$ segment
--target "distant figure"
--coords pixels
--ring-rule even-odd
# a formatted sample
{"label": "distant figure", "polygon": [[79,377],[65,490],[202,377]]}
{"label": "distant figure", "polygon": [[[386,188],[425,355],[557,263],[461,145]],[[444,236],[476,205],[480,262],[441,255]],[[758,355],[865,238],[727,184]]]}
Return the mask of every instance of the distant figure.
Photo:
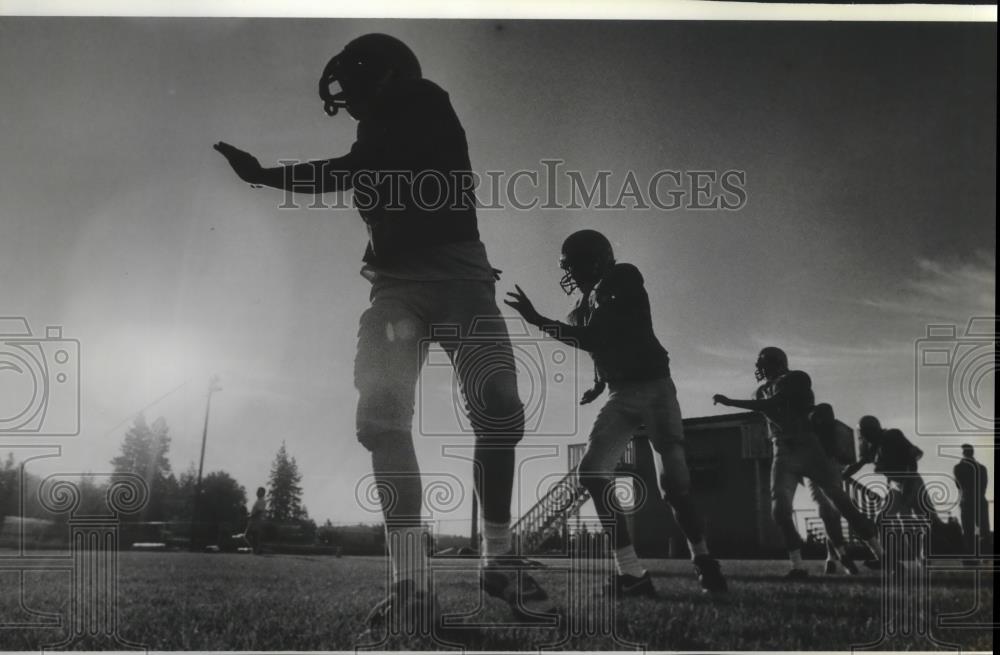
{"label": "distant figure", "polygon": [[898,429],[883,429],[878,419],[867,414],[861,418],[858,424],[861,441],[861,455],[856,463],[845,468],[843,476],[851,476],[867,463],[874,463],[875,472],[885,475],[892,490],[892,495],[886,511],[897,516],[925,518],[933,523],[939,520],[935,513],[923,479],[918,472],[918,462],[923,455],[922,450],[916,446]]}
{"label": "distant figure", "polygon": [[250,511],[245,533],[246,538],[250,545],[254,554],[260,554],[262,551],[262,539],[264,524],[267,512],[266,497],[266,489],[263,487],[258,487],[256,494],[256,499]]}
{"label": "distant figure", "polygon": [[[855,563],[846,553],[846,541],[843,533],[842,516],[834,504],[813,479],[808,477],[807,484],[811,496],[817,506],[827,537],[826,541],[827,557],[824,572],[829,575],[838,573],[838,563],[851,575],[857,575],[859,571]],[[843,445],[853,440],[853,432],[844,424],[836,420],[832,406],[827,403],[820,403],[815,406],[810,415],[810,420],[823,448],[833,467],[838,473],[842,465],[853,463],[854,457]]]}
{"label": "distant figure", "polygon": [[515,448],[524,435],[524,407],[519,397],[514,352],[496,300],[497,270],[492,267],[478,229],[474,178],[465,131],[445,90],[424,77],[418,59],[408,45],[386,34],[366,34],[353,40],[327,63],[318,83],[325,112],[332,117],[342,109],[357,121],[356,139],[349,152],[337,158],[264,169],[253,155],[220,141],[215,146],[242,180],[250,184],[312,195],[353,191],[352,200],[367,228],[369,237],[360,274],[371,283],[370,307],[361,315],[353,379],[359,395],[356,416],[356,438],[369,452],[384,515],[392,583],[386,598],[369,613],[367,637],[376,636],[396,617],[403,632],[425,634],[437,621],[437,597],[431,586],[427,527],[423,520],[423,488],[412,431],[417,383],[430,339],[445,350],[459,379],[476,440],[472,478],[482,515],[484,544],[480,574],[480,589],[506,602],[517,616],[528,619],[555,611],[547,594],[524,569],[530,565],[514,553],[511,529],[511,504],[515,473]]}
{"label": "distant figure", "polygon": [[[787,355],[780,348],[768,347],[761,350],[755,363],[755,377],[760,384],[753,400],[734,400],[720,394],[713,396],[714,403],[760,412],[765,416],[773,446],[771,474],[772,516],[784,535],[791,565],[787,578],[794,579],[808,577],[801,556],[802,539],[796,527],[793,515],[794,493],[802,478],[809,478],[848,521],[853,530],[862,538],[877,558],[882,558],[882,547],[874,525],[854,505],[842,486],[841,476],[824,449],[810,421],[810,414],[815,402],[810,377],[803,371],[789,370]],[[847,558],[844,546],[835,547],[842,562]]]}
{"label": "distant figure", "polygon": [[974,447],[970,444],[962,444],[963,458],[954,466],[954,477],[960,493],[960,509],[963,543],[963,553],[971,557],[965,563],[974,564],[973,559],[986,551],[985,542],[990,532],[989,517],[989,507],[985,494],[988,482],[988,469],[974,458]]}
{"label": "distant figure", "polygon": [[622,511],[616,506],[613,492],[614,470],[634,433],[644,424],[661,468],[660,490],[688,541],[695,571],[704,592],[724,592],[727,586],[718,562],[709,554],[700,517],[690,491],[690,475],[685,458],[683,424],[674,384],[670,372],[668,354],[653,332],[649,299],[642,275],[634,265],[616,262],[611,244],[603,234],[593,230],[580,230],[570,235],[563,243],[560,263],[565,273],[560,283],[565,293],[582,292],[568,324],[541,315],[518,285],[505,302],[520,313],[528,323],[541,328],[553,336],[592,355],[596,370],[595,387],[584,393],[581,404],[593,402],[608,386],[610,395],[595,420],[578,471],[580,484],[587,489],[606,533],[614,535],[614,557],[618,573],[614,583],[621,594],[656,596],[652,580],[637,558]]}

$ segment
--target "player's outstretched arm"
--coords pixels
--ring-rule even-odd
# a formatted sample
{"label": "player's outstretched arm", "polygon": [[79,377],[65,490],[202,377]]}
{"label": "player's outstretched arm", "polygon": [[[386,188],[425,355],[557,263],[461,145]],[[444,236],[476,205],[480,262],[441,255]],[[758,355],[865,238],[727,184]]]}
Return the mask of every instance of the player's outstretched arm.
{"label": "player's outstretched arm", "polygon": [[350,155],[328,160],[319,160],[284,166],[269,168],[263,168],[257,159],[249,153],[224,142],[219,141],[212,147],[223,155],[239,178],[253,186],[265,186],[282,190],[315,195],[323,193],[342,191],[351,188],[352,159]]}
{"label": "player's outstretched arm", "polygon": [[519,286],[515,285],[516,291],[507,293],[508,298],[504,300],[504,303],[517,311],[526,322],[534,326],[539,327],[552,323],[553,321],[543,316],[535,309],[534,305]]}
{"label": "player's outstretched arm", "polygon": [[754,400],[743,400],[731,399],[724,395],[716,393],[713,397],[713,404],[718,404],[754,411],[766,411],[777,405],[782,401],[778,399],[778,396],[766,399]]}
{"label": "player's outstretched arm", "polygon": [[254,156],[249,153],[224,142],[220,141],[213,145],[213,149],[220,153],[225,158],[239,178],[248,183],[254,185],[261,184],[263,170],[258,161]]}
{"label": "player's outstretched arm", "polygon": [[598,398],[602,394],[606,387],[605,381],[601,379],[597,379],[594,383],[594,386],[590,389],[584,392],[580,401],[580,405],[585,405],[589,404]]}
{"label": "player's outstretched arm", "polygon": [[593,350],[590,346],[592,331],[586,327],[574,326],[543,316],[535,309],[534,305],[519,286],[515,285],[516,291],[507,293],[508,298],[504,300],[505,304],[513,308],[530,324],[544,330],[551,336],[571,346],[588,351]]}

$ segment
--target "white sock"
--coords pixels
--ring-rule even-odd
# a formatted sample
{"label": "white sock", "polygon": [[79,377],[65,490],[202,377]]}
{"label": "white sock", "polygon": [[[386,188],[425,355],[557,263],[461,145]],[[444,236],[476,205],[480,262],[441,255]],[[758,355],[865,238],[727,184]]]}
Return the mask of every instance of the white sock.
{"label": "white sock", "polygon": [[688,545],[692,560],[700,556],[708,556],[709,552],[706,541],[702,539],[696,543],[688,541]]}
{"label": "white sock", "polygon": [[827,561],[843,561],[845,557],[846,553],[846,548],[843,546],[834,546],[832,554],[828,548]]}
{"label": "white sock", "polygon": [[645,569],[641,566],[633,546],[631,545],[618,549],[614,553],[614,557],[617,571],[619,575],[627,575],[635,577],[642,577],[645,573]]}
{"label": "white sock", "polygon": [[407,526],[405,527],[391,527],[386,530],[393,581],[412,580],[417,591],[426,591],[429,585],[428,579],[429,575],[427,544],[427,532],[424,526]]}
{"label": "white sock", "polygon": [[483,547],[482,559],[487,560],[512,553],[511,552],[511,537],[510,522],[493,522],[484,520],[482,533],[483,537],[482,541]]}
{"label": "white sock", "polygon": [[791,562],[793,569],[803,569],[803,562],[800,549],[789,550],[789,558]]}

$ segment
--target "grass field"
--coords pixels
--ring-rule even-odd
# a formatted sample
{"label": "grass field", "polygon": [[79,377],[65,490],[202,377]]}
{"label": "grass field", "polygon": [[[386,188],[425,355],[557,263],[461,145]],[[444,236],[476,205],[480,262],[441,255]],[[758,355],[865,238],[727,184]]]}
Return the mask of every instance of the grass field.
{"label": "grass field", "polygon": [[[659,599],[623,599],[613,605],[613,620],[602,629],[580,621],[581,611],[554,627],[516,627],[507,606],[489,597],[481,605],[474,560],[439,561],[436,575],[443,612],[471,615],[447,635],[452,644],[475,650],[531,650],[547,646],[577,650],[628,650],[641,646],[653,650],[850,650],[852,645],[877,641],[883,633],[882,577],[873,571],[857,578],[821,576],[821,562],[810,562],[814,578],[793,583],[781,579],[787,564],[773,561],[723,561],[731,592],[722,598],[703,596],[687,562],[678,560],[646,560],[660,595]],[[354,650],[366,613],[385,593],[385,561],[380,558],[336,558],[328,557],[126,552],[119,555],[118,634],[128,641],[155,650]],[[36,650],[70,635],[71,579],[69,571],[33,571],[24,574],[23,604],[18,598],[18,574],[0,566],[0,650]],[[956,570],[931,573],[927,610],[916,617],[915,629],[928,624],[933,638],[971,650],[993,651],[992,632],[981,627],[941,627],[942,615],[963,615],[966,623],[990,623],[993,609],[992,575]],[[580,575],[571,587],[562,561],[534,574],[561,606],[568,609],[570,589],[580,602],[593,603],[602,597],[595,576]],[[925,638],[886,639],[879,647],[895,650],[943,648]],[[444,643],[396,639],[379,645],[379,649],[444,649]],[[87,636],[71,647],[89,649],[116,647],[98,636]],[[14,625],[54,619],[61,615],[64,627],[18,627]]]}

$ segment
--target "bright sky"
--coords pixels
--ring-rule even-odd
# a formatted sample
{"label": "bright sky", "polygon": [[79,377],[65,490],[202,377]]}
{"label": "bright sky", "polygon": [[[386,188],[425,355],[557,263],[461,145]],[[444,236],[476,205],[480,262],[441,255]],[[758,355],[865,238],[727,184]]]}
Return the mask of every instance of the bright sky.
{"label": "bright sky", "polygon": [[[690,417],[726,412],[711,405],[711,394],[751,395],[755,354],[764,345],[781,345],[849,425],[868,412],[909,434],[927,453],[922,465],[928,477],[950,472],[960,442],[973,441],[993,474],[990,433],[922,436],[950,431],[954,408],[993,417],[994,344],[961,338],[970,317],[995,316],[996,24],[705,23],[190,19],[41,19],[0,17],[0,316],[27,318],[36,335],[55,324],[80,345],[81,435],[67,438],[6,437],[4,444],[60,444],[63,456],[39,466],[39,471],[104,472],[136,410],[167,418],[173,436],[170,457],[178,474],[198,458],[208,376],[220,374],[223,390],[213,396],[205,470],[227,469],[249,490],[264,482],[282,439],[299,462],[308,510],[318,521],[376,521],[354,492],[370,469],[367,453],[355,440],[352,370],[357,319],[368,303],[368,283],[357,274],[366,234],[354,209],[278,209],[280,192],[248,189],[210,146],[221,139],[251,151],[264,162],[342,155],[353,141],[355,125],[347,116],[326,117],[315,86],[325,62],[353,37],[371,31],[390,32],[413,47],[427,76],[446,89],[465,128],[476,171],[544,170],[541,159],[559,159],[588,178],[605,169],[615,194],[630,171],[644,184],[658,171],[746,171],[747,205],[740,210],[482,210],[479,225],[493,264],[505,271],[500,292],[520,284],[549,315],[570,307],[558,286],[558,245],[573,229],[596,227],[613,239],[619,259],[636,264],[646,277],[657,333],[670,352],[683,412]],[[581,358],[578,377],[548,389],[543,417],[562,437],[528,436],[521,456],[584,441],[596,408],[576,408],[574,397],[591,376],[590,363]],[[429,368],[418,413],[428,430],[454,421],[447,375]],[[468,464],[441,455],[444,444],[471,444],[471,437],[418,436],[418,454],[426,471],[471,480]],[[923,339],[930,324],[957,325],[957,338],[945,341],[955,366],[923,366]],[[563,454],[526,464],[521,491],[528,506],[540,475],[563,470]],[[4,419],[18,412],[23,379],[0,365]],[[467,530],[468,497],[453,506],[454,532]],[[526,370],[521,392],[530,408],[540,399]]]}

